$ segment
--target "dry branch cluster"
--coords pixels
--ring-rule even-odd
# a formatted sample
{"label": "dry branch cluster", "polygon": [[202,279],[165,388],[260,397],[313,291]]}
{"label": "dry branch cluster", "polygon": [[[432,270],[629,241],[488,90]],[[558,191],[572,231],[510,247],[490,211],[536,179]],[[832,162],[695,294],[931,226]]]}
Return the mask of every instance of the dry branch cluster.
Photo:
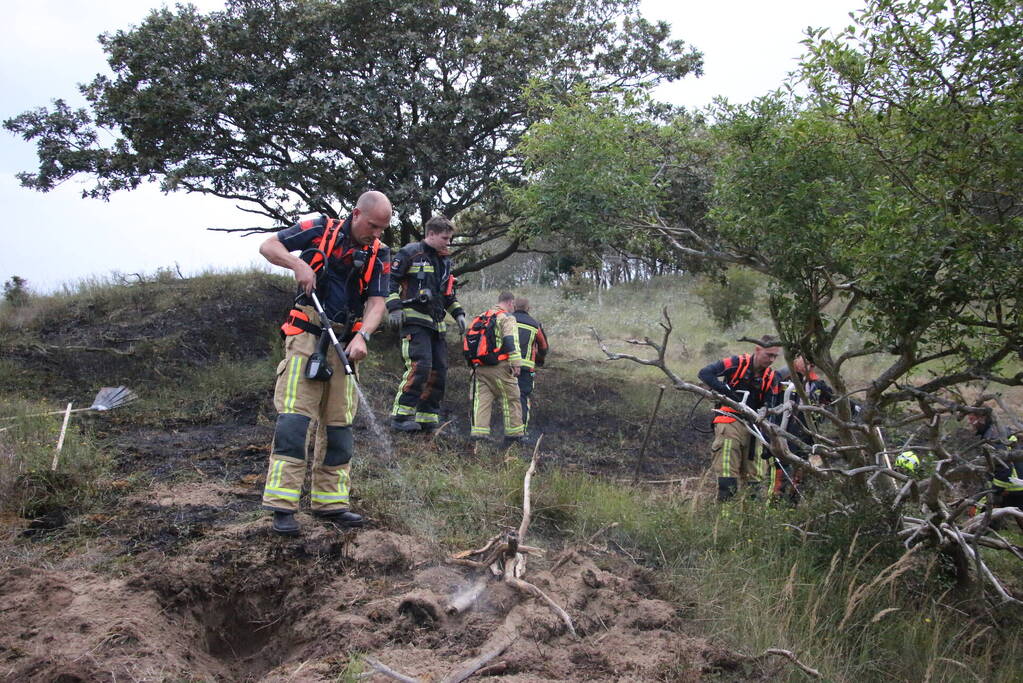
{"label": "dry branch cluster", "polygon": [[[911,397],[916,408],[891,418],[885,412],[871,409],[858,419],[853,417],[848,393],[829,405],[812,405],[797,382],[795,397],[774,408],[754,410],[704,386],[684,381],[666,364],[665,357],[673,326],[666,307],[660,325],[663,333],[660,341],[629,339],[626,343],[654,350],[651,358],[611,351],[594,329],[596,341],[608,360],[626,360],[657,368],[669,379],[673,387],[735,409],[756,438],[760,438],[780,462],[818,480],[841,476],[853,480],[858,495],[892,511],[897,522],[893,532],[910,552],[924,543],[953,558],[962,586],[978,580],[1002,602],[1023,604],[1010,594],[982,556],[985,550],[1006,551],[1023,561],[1023,551],[996,532],[997,521],[1023,519],[1023,513],[1017,507],[995,508],[990,480],[996,466],[1023,459],[1023,452],[977,438],[966,444],[948,423],[953,418],[982,410],[948,389],[927,391],[908,385],[894,385],[898,394]],[[795,454],[789,445],[799,439],[783,427],[797,411],[809,415],[805,422],[813,441],[807,459]],[[910,473],[893,466],[893,456],[910,447],[923,458],[921,467]],[[902,447],[891,448],[886,445],[885,431],[905,430],[917,427]],[[982,394],[975,402],[996,399],[1016,432],[1023,433],[1023,425],[999,397]],[[983,502],[983,514],[970,515]],[[836,511],[847,515],[851,506]]]}

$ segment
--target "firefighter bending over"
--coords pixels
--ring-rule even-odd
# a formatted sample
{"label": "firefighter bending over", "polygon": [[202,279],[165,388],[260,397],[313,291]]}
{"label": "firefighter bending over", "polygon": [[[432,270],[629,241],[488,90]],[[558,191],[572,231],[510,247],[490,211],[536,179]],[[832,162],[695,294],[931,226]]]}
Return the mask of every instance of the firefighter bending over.
{"label": "firefighter bending over", "polygon": [[260,245],[260,253],[272,264],[292,269],[302,294],[282,327],[285,356],[278,369],[273,403],[278,412],[262,506],[273,513],[273,531],[285,535],[298,535],[299,527],[296,516],[306,469],[305,461],[310,423],[315,419],[325,447],[316,449],[309,502],[314,516],[341,526],[360,526],[364,518],[349,511],[350,464],[354,449],[351,426],[357,410],[355,377],[347,375],[333,348],[327,348],[325,357],[331,371],[311,373],[310,356],[323,354],[318,314],[309,304],[314,290],[353,364],[367,357],[367,342],[383,318],[389,285],[390,254],[379,238],[391,220],[392,208],[387,196],[373,190],[360,196],[350,217],[343,221],[322,217],[303,221],[276,233]]}
{"label": "firefighter bending over", "polygon": [[[749,488],[754,494],[764,480],[770,481],[771,470],[768,452],[759,457],[757,453],[756,442],[740,418],[727,414],[737,412],[730,407],[719,404],[715,407],[718,412],[714,418],[714,439],[712,445],[712,470],[717,476],[718,488],[717,501],[726,501],[732,498],[740,487]],[[781,353],[781,348],[773,338],[765,335],[752,353],[728,357],[700,369],[699,378],[705,385],[737,402],[743,402],[753,410],[776,406],[781,399],[777,375],[770,367]]]}
{"label": "firefighter bending over", "polygon": [[398,387],[392,408],[390,427],[400,431],[432,431],[439,424],[439,409],[445,393],[448,359],[445,318],[449,313],[458,323],[460,334],[465,332],[464,312],[455,295],[455,280],[447,253],[455,228],[450,219],[437,215],[426,222],[424,240],[407,244],[396,253],[392,262],[390,293],[386,303],[391,324],[400,330],[402,355],[405,365],[405,372]]}

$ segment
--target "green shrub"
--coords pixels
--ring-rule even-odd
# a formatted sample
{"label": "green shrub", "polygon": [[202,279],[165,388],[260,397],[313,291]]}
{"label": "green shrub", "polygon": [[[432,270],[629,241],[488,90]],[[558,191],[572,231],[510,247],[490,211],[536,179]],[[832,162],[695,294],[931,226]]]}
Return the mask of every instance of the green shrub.
{"label": "green shrub", "polygon": [[694,292],[701,300],[708,314],[718,325],[722,331],[728,330],[743,322],[751,320],[760,299],[758,295],[760,283],[754,272],[740,268],[731,268],[719,279],[706,277],[694,288]]}
{"label": "green shrub", "polygon": [[13,275],[4,285],[4,300],[13,307],[24,307],[29,301],[29,294],[27,286],[27,280],[17,275]]}

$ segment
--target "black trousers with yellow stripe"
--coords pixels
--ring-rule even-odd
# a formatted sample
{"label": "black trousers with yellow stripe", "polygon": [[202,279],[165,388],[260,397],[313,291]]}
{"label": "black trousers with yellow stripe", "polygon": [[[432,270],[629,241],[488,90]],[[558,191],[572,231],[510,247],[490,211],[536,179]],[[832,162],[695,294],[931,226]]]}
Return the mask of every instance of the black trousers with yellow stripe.
{"label": "black trousers with yellow stripe", "polygon": [[420,325],[408,324],[402,329],[401,348],[405,371],[396,394],[391,413],[393,417],[413,417],[415,421],[427,425],[438,424],[440,406],[445,393],[448,364],[448,350],[444,334]]}

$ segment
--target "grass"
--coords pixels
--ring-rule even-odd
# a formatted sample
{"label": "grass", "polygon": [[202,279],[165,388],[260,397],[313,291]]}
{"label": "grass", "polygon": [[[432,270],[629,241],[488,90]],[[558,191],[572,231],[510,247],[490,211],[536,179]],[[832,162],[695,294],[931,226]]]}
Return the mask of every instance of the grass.
{"label": "grass", "polygon": [[109,460],[80,421],[71,417],[56,469],[52,468],[62,420],[61,415],[31,416],[53,407],[6,398],[0,401],[0,415],[18,418],[0,421],[0,426],[6,430],[0,433],[0,513],[12,530],[18,530],[31,521],[32,527],[43,529],[62,526],[65,520],[93,506],[103,494],[102,480],[109,470]]}

